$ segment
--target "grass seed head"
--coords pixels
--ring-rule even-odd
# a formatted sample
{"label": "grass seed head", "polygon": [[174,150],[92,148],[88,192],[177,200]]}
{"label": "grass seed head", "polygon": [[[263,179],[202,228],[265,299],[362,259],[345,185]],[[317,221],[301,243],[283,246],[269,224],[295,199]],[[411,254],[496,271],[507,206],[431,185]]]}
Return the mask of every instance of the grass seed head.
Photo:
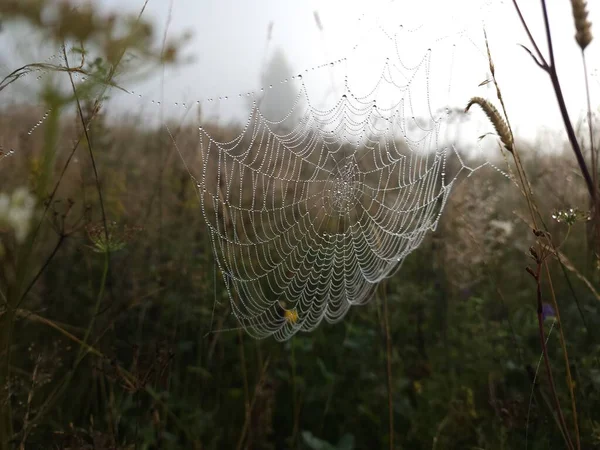
{"label": "grass seed head", "polygon": [[508,126],[496,108],[487,100],[481,97],[473,97],[466,106],[465,111],[466,113],[473,104],[477,104],[481,107],[492,123],[497,133],[500,137],[502,142],[508,151],[509,150],[512,154],[513,148],[513,140],[512,135]]}
{"label": "grass seed head", "polygon": [[591,31],[591,23],[587,18],[588,14],[587,7],[587,2],[584,0],[571,0],[576,32],[575,37],[577,42],[583,51],[588,46],[593,38]]}

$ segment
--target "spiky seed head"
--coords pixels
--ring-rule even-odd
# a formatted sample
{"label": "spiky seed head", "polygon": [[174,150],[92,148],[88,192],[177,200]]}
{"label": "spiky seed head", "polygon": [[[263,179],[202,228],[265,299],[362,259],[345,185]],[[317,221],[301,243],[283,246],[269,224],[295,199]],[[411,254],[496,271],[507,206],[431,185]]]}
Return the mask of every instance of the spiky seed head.
{"label": "spiky seed head", "polygon": [[588,13],[586,0],[571,0],[576,32],[575,38],[581,49],[584,50],[589,45],[593,38],[591,31],[591,22],[587,19]]}
{"label": "spiky seed head", "polygon": [[465,111],[467,113],[473,104],[478,104],[482,109],[490,120],[505,147],[508,151],[513,152],[513,140],[512,135],[508,126],[496,108],[487,100],[481,97],[473,97],[466,106]]}

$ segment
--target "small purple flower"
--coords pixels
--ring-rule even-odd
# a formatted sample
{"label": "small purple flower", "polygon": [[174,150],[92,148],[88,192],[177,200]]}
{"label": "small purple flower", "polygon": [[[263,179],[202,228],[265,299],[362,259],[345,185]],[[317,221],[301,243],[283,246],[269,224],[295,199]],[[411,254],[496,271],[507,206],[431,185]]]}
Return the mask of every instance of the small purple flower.
{"label": "small purple flower", "polygon": [[549,317],[555,317],[555,311],[553,307],[549,304],[545,302],[542,306],[542,319],[544,320]]}
{"label": "small purple flower", "polygon": [[462,298],[465,299],[469,299],[471,296],[471,289],[468,287],[464,287],[466,288],[461,289],[460,293]]}

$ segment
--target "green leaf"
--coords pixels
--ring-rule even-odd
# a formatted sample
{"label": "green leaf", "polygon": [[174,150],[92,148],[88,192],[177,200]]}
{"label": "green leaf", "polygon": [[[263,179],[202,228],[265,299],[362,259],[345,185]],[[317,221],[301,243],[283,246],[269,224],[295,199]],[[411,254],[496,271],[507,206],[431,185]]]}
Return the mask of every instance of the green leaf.
{"label": "green leaf", "polygon": [[194,366],[190,366],[192,367],[188,367],[188,371],[191,373],[199,375],[204,379],[208,379],[212,378],[212,374],[206,369],[202,367]]}
{"label": "green leaf", "polygon": [[323,440],[316,437],[309,431],[303,431],[302,435],[304,442],[313,450],[336,450],[336,447]]}
{"label": "green leaf", "polygon": [[335,376],[333,373],[329,372],[324,363],[322,359],[318,357],[317,360],[317,365],[318,365],[321,372],[326,380],[330,383],[331,383],[335,380]]}
{"label": "green leaf", "polygon": [[346,433],[341,438],[337,445],[337,449],[340,450],[353,450],[355,445],[354,436],[350,434]]}

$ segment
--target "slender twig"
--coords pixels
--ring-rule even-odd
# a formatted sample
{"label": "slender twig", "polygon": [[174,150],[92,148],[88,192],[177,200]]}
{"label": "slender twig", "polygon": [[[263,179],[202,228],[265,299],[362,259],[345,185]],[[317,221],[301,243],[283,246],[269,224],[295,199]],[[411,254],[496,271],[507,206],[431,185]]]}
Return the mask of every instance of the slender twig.
{"label": "slender twig", "polygon": [[535,272],[527,266],[527,272],[533,277],[536,282],[537,317],[538,321],[538,327],[546,371],[549,381],[551,391],[555,405],[555,410],[559,420],[565,439],[568,448],[572,450],[574,449],[572,441],[570,437],[566,423],[558,397],[550,364],[546,343],[543,321],[543,308],[541,282],[541,275],[542,261],[538,259],[537,261],[537,266]]}
{"label": "slender twig", "polygon": [[264,384],[268,369],[270,361],[270,354],[266,360],[262,368],[261,375],[259,380],[255,388],[252,400],[249,407],[249,414],[246,415],[244,423],[242,427],[242,431],[238,440],[236,447],[237,450],[242,450],[243,446],[250,422],[250,414],[253,409],[258,396],[259,390]]}
{"label": "slender twig", "polygon": [[[529,425],[532,405],[537,385],[537,378],[540,366],[543,359],[543,351],[538,360],[535,370],[534,372],[527,371],[530,376],[532,385],[529,398],[526,421],[525,446],[525,450],[528,450],[529,436]],[[550,412],[552,417],[556,423],[564,439],[567,440],[556,416],[553,412],[553,407],[542,391],[538,389],[540,396]],[[554,320],[546,337],[546,345],[557,322],[558,321]]]}
{"label": "slender twig", "polygon": [[445,428],[449,422],[449,414],[447,414],[444,418],[438,425],[436,428],[436,433],[433,439],[432,450],[437,450],[438,446],[439,439],[441,435],[442,432]]}
{"label": "slender twig", "polygon": [[[109,235],[108,227],[102,192],[97,167],[93,153],[92,142],[88,131],[89,123],[85,121],[81,104],[73,78],[70,72],[69,77],[73,91],[79,118],[83,127],[83,131],[87,144],[95,180],[96,187],[99,198],[105,240],[108,244],[110,239]],[[84,337],[84,342],[87,343],[99,311],[101,302],[104,296],[104,292],[107,284],[110,278],[110,246],[107,245],[104,254],[104,267],[99,290],[93,314]],[[79,362],[87,354],[81,347],[75,366],[77,366]],[[66,67],[69,68],[68,56],[64,44],[62,48]]]}
{"label": "slender twig", "polygon": [[67,236],[65,233],[60,233],[59,238],[54,248],[44,263],[38,271],[22,294],[15,306],[15,308],[19,308],[21,304],[30,291],[36,283],[39,278],[49,265],[63,243]]}
{"label": "slender twig", "polygon": [[29,423],[29,418],[31,410],[31,406],[34,394],[38,384],[38,371],[41,358],[42,357],[38,356],[35,364],[31,378],[31,386],[30,390],[28,394],[26,410],[25,415],[23,420],[22,431],[23,434],[19,448],[19,450],[25,450],[25,443],[29,434],[30,430]]}
{"label": "slender twig", "polygon": [[544,21],[546,37],[547,41],[549,56],[550,61],[549,64],[545,64],[550,68],[555,67],[555,59],[553,49],[553,44],[550,31],[548,14],[547,9],[546,2],[545,0],[541,0],[541,4],[542,8]]}
{"label": "slender twig", "polygon": [[[162,132],[159,136],[159,150],[158,154],[159,164],[159,174],[157,182],[158,196],[158,242],[157,249],[158,259],[161,260],[164,252],[163,245],[163,194],[165,167],[164,146],[163,136]],[[167,37],[172,18],[173,0],[169,0],[169,6],[162,43],[161,53],[161,57],[163,56],[166,48]],[[165,67],[163,63],[161,78],[161,94],[160,92],[161,103],[164,103]],[[161,124],[164,123],[164,111],[161,107],[160,112],[160,120]]]}
{"label": "slender twig", "polygon": [[[109,243],[109,236],[106,213],[103,198],[98,171],[93,151],[92,144],[88,129],[90,123],[85,120],[78,93],[71,73],[69,72],[69,78],[73,92],[78,113],[83,129],[83,131],[87,144],[91,163],[98,195],[106,242]],[[68,56],[64,44],[62,48],[66,67],[69,68]],[[110,267],[110,253],[108,245],[105,254]]]}
{"label": "slender twig", "polygon": [[513,3],[525,30],[536,52],[543,69],[550,77],[557,100],[569,141],[574,152],[581,172],[585,180],[588,191],[595,206],[597,203],[597,198],[595,186],[584,158],[571,121],[568,112],[557,73],[554,53],[546,2],[545,0],[541,0],[545,29],[549,55],[549,63],[543,56],[535,40],[532,35],[526,22],[519,8],[517,0],[513,0]]}
{"label": "slender twig", "polygon": [[536,42],[531,33],[518,4],[517,0],[513,0],[513,5],[514,5],[520,20],[529,38],[529,39],[533,46],[537,55],[539,62],[543,65],[542,69],[547,70],[548,65]]}
{"label": "slender twig", "polygon": [[571,406],[573,418],[576,446],[578,450],[581,448],[580,442],[579,431],[578,417],[576,405],[576,401],[574,391],[574,384],[571,373],[567,349],[559,309],[551,276],[549,266],[547,261],[544,261],[544,264],[548,278],[548,282],[551,294],[551,297],[556,316],[559,326],[559,333],[561,345],[566,371],[566,379],[571,399]]}
{"label": "slender twig", "polygon": [[394,450],[394,425],[393,402],[392,366],[392,347],[389,322],[388,302],[386,288],[386,282],[382,283],[380,290],[382,291],[384,310],[384,319],[386,339],[386,361],[388,393],[388,405],[389,437],[389,446],[390,450]]}
{"label": "slender twig", "polygon": [[36,70],[42,70],[59,73],[60,72],[67,72],[80,74],[95,80],[107,83],[109,86],[114,87],[124,92],[129,92],[111,81],[103,81],[94,74],[84,70],[82,66],[69,68],[45,63],[31,63],[15,70],[5,77],[0,82],[0,92],[14,82],[26,75]]}
{"label": "slender twig", "polygon": [[243,384],[244,390],[244,408],[245,420],[249,420],[250,414],[250,399],[248,377],[248,373],[246,365],[245,351],[243,337],[243,333],[241,329],[239,329],[238,332],[239,343],[240,363],[242,371]]}
{"label": "slender twig", "polygon": [[525,46],[521,44],[517,44],[521,47],[527,52],[539,68],[540,67],[543,71],[546,68],[541,61],[539,61],[537,57],[533,54],[531,50]]}
{"label": "slender twig", "polygon": [[[590,154],[591,158],[592,176],[594,191],[598,193],[598,156],[594,147],[593,124],[592,122],[593,118],[591,104],[591,99],[589,87],[589,80],[587,66],[587,61],[585,55],[584,49],[582,49],[581,54],[583,65],[586,95],[588,122],[589,140]],[[600,253],[600,209],[598,204],[592,199],[593,205],[592,203],[591,214],[593,215],[594,219],[592,223],[593,231],[593,240],[596,250],[596,258]]]}
{"label": "slender twig", "polygon": [[584,51],[582,49],[582,57],[586,94],[587,109],[588,119],[588,127],[590,144],[590,148],[592,171],[592,178],[594,183],[594,187],[597,189],[598,185],[597,168],[597,156],[595,152],[594,146],[593,127],[593,117],[591,105],[591,99],[589,85],[589,79],[588,75],[587,62]]}
{"label": "slender twig", "polygon": [[17,309],[15,312],[16,316],[26,319],[29,321],[34,322],[41,323],[50,327],[54,329],[60,333],[64,336],[76,343],[86,348],[87,351],[95,356],[100,357],[104,357],[104,355],[94,348],[90,346],[77,337],[66,329],[65,327],[60,325],[56,322],[39,315],[30,311],[25,310],[21,309]]}
{"label": "slender twig", "polygon": [[297,436],[299,429],[300,405],[297,384],[296,358],[295,351],[295,342],[296,338],[294,335],[290,341],[291,351],[292,384],[293,406],[293,426],[291,442],[290,448],[296,448]]}
{"label": "slender twig", "polygon": [[567,132],[568,137],[574,152],[581,172],[584,178],[591,198],[595,205],[597,196],[593,181],[591,177],[570,119],[556,70],[552,48],[552,42],[548,20],[545,0],[542,1],[544,12],[544,17],[547,33],[548,45],[550,49],[551,63],[549,74],[554,88],[562,118]]}

